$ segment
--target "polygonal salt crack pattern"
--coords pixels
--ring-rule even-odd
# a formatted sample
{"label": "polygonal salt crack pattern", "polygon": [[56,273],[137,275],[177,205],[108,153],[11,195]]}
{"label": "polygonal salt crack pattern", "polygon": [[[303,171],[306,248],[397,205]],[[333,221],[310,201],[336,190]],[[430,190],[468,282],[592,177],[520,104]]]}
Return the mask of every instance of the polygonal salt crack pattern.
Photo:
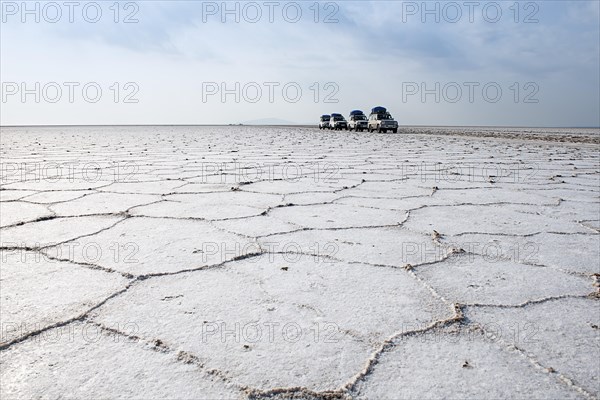
{"label": "polygonal salt crack pattern", "polygon": [[384,227],[380,228],[353,228],[337,230],[302,230],[297,232],[278,234],[260,238],[259,242],[263,247],[281,251],[304,253],[339,260],[384,266],[398,267],[413,266],[440,261],[449,256],[450,250],[432,241],[428,235],[412,232],[400,227]]}
{"label": "polygonal salt crack pattern", "polygon": [[32,204],[21,202],[12,202],[4,203],[0,203],[0,213],[2,217],[0,221],[0,225],[2,228],[39,220],[40,219],[52,217],[53,215],[49,209],[42,205]]}
{"label": "polygonal salt crack pattern", "polygon": [[348,228],[374,226],[399,225],[406,219],[406,213],[396,211],[371,209],[344,205],[326,204],[319,204],[318,205],[291,207],[281,207],[271,211],[270,215],[285,222],[294,224],[308,228],[317,229]]}
{"label": "polygonal salt crack pattern", "polygon": [[22,254],[11,254],[5,250],[0,253],[3,261],[1,266],[2,288],[0,310],[2,317],[2,338],[0,346],[19,340],[37,331],[42,331],[57,324],[77,318],[89,311],[93,306],[111,296],[114,292],[125,288],[127,280],[121,276],[87,268],[70,263],[47,259],[37,254],[30,254],[22,261]]}
{"label": "polygonal salt crack pattern", "polygon": [[[45,343],[42,352],[38,342],[31,340],[7,351],[0,360],[2,385],[0,395],[3,399],[18,398],[34,398],[43,393],[45,398],[60,398],[67,392],[74,398],[103,398],[109,390],[117,392],[121,398],[180,398],[184,396],[191,398],[239,398],[240,390],[216,376],[200,372],[196,364],[185,361],[185,357],[175,352],[166,352],[159,347],[117,334],[107,329],[86,323],[76,322],[68,327],[55,328],[48,332],[48,336],[56,339]],[[23,380],[27,381],[27,386],[23,388]]]}
{"label": "polygonal salt crack pattern", "polygon": [[600,378],[598,374],[600,367],[600,347],[598,343],[600,336],[600,314],[598,310],[598,299],[572,298],[560,299],[526,305],[522,307],[467,307],[466,314],[473,324],[484,327],[498,343],[519,348],[525,356],[530,357],[556,374],[565,382],[597,397],[600,393]]}
{"label": "polygonal salt crack pattern", "polygon": [[59,216],[73,216],[123,213],[131,208],[140,204],[148,204],[157,202],[161,200],[161,196],[138,194],[100,193],[96,193],[88,196],[49,206],[49,209]]}
{"label": "polygonal salt crack pattern", "polygon": [[568,273],[588,275],[595,274],[600,274],[600,234],[573,234],[539,233],[534,235],[522,236],[511,236],[487,234],[462,234],[458,236],[449,236],[441,238],[441,243],[446,246],[465,249],[471,253],[483,256],[487,261],[492,262],[503,260],[509,260],[528,265],[547,266]]}
{"label": "polygonal salt crack pattern", "polygon": [[11,227],[3,229],[2,238],[0,244],[2,248],[24,248],[39,249],[57,245],[72,240],[97,233],[97,232],[109,229],[124,219],[124,216],[103,215],[98,216],[90,216],[55,218]]}
{"label": "polygonal salt crack pattern", "polygon": [[[108,304],[91,319],[105,326],[123,325],[133,314],[140,329],[138,335],[147,340],[159,338],[168,345],[198,356],[208,368],[220,370],[239,384],[261,388],[303,386],[316,391],[339,387],[352,377],[378,345],[408,323],[430,324],[434,321],[451,317],[453,313],[441,300],[431,300],[429,292],[403,270],[379,271],[374,267],[323,261],[308,256],[300,257],[291,262],[281,255],[244,260],[220,270],[212,269],[199,274],[187,274],[143,282]],[[267,370],[255,368],[258,363],[265,363],[271,367]],[[377,280],[368,279],[374,274],[379,275]],[[377,294],[368,297],[365,293]]]}
{"label": "polygonal salt crack pattern", "polygon": [[[110,229],[94,235],[83,237],[74,242],[64,243],[56,252],[60,254],[68,254],[73,262],[85,263],[90,261],[104,268],[136,276],[174,273],[214,265],[260,252],[259,246],[252,240],[218,230],[205,221],[168,219],[162,220],[145,217],[131,217]],[[52,253],[49,248],[48,253]]]}
{"label": "polygonal salt crack pattern", "polygon": [[[2,128],[0,155],[6,164],[75,165],[75,176],[31,176],[45,168],[28,168],[26,174],[3,175],[0,184],[0,306],[2,319],[0,397],[246,398],[363,399],[406,397],[593,398],[600,396],[600,320],[600,165],[596,137],[561,131],[545,136],[511,130],[419,128],[397,135],[375,135],[316,131],[308,128],[220,127],[171,127],[63,128]],[[94,167],[78,174],[86,162]]]}
{"label": "polygonal salt crack pattern", "polygon": [[[582,398],[577,393],[570,390],[557,379],[544,371],[532,368],[530,363],[519,355],[515,350],[503,349],[495,343],[494,338],[486,337],[481,330],[433,330],[421,335],[404,336],[396,344],[395,348],[383,356],[380,364],[375,367],[371,376],[355,388],[355,397],[362,400],[387,398],[391,393],[395,393],[396,398],[446,398],[450,392],[457,398],[494,398],[513,398],[514,393],[529,393],[530,398],[550,398],[573,399]],[[431,379],[432,373],[436,375],[436,379]]]}
{"label": "polygonal salt crack pattern", "polygon": [[461,254],[450,257],[442,262],[418,268],[414,272],[430,284],[436,291],[453,303],[471,304],[516,305],[532,300],[565,295],[584,296],[590,293],[594,289],[589,278],[571,275],[544,267],[525,265],[509,260],[487,258],[483,256],[470,254]]}
{"label": "polygonal salt crack pattern", "polygon": [[408,228],[425,232],[435,229],[442,233],[453,235],[468,232],[480,232],[494,234],[527,235],[542,232],[583,233],[590,231],[571,220],[561,220],[539,214],[539,206],[507,205],[466,205],[431,207],[425,207],[411,212],[411,216],[405,225]]}

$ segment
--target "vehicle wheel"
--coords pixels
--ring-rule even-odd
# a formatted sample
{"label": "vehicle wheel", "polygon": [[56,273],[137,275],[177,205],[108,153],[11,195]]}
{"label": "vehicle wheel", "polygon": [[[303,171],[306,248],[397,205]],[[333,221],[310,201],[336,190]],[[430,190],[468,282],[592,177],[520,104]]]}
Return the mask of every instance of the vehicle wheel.
{"label": "vehicle wheel", "polygon": [[377,133],[383,133],[383,130],[380,126],[377,131],[379,132]]}
{"label": "vehicle wheel", "polygon": [[395,135],[398,131],[398,129],[393,129],[393,133],[395,133]]}

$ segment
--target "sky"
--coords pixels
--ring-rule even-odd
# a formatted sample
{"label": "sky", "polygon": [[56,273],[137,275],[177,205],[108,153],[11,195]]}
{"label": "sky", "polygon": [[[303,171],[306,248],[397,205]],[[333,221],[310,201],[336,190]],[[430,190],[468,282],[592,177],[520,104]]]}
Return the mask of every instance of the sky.
{"label": "sky", "polygon": [[337,112],[346,115],[355,108],[367,112],[375,106],[385,106],[401,125],[600,127],[600,1],[347,1],[327,2],[305,1],[208,2],[196,1],[108,1],[1,1],[0,47],[1,125],[235,124],[272,122],[317,123],[320,115]]}

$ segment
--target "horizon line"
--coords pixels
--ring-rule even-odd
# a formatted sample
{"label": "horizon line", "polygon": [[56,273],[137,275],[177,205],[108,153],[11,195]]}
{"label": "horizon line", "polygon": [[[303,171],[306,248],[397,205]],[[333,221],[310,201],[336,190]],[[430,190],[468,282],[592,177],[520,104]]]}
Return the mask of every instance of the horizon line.
{"label": "horizon line", "polygon": [[[245,124],[241,123],[219,124],[177,124],[164,123],[160,124],[47,124],[25,125],[0,125],[0,128],[32,128],[55,127],[150,127],[154,126],[161,127],[227,127],[233,126],[266,127],[313,127],[317,128],[317,124]],[[600,126],[534,126],[512,125],[399,125],[399,128],[405,127],[408,128],[413,127],[470,128],[520,128],[543,129],[600,129]]]}

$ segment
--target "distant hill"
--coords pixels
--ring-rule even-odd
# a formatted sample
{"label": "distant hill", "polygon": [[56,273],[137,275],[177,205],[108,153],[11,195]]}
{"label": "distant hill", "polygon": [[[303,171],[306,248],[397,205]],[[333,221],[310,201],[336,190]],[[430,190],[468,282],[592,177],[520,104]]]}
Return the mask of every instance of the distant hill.
{"label": "distant hill", "polygon": [[261,119],[246,121],[242,122],[242,124],[247,125],[298,125],[298,123],[286,120],[275,118],[263,118],[265,119]]}

